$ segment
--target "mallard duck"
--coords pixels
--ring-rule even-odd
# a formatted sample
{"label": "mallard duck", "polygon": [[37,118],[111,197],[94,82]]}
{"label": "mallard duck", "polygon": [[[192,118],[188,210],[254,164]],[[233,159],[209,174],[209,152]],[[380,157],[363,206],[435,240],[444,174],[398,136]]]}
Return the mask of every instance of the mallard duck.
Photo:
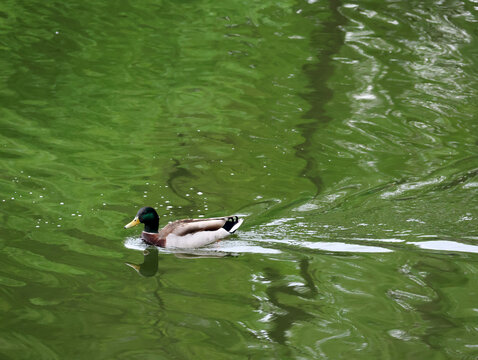
{"label": "mallard duck", "polygon": [[141,237],[146,243],[162,247],[189,248],[196,248],[210,244],[228,236],[236,231],[241,225],[244,220],[235,216],[201,219],[188,219],[178,220],[168,224],[159,231],[159,217],[155,209],[151,207],[143,207],[137,212],[136,216],[131,222],[124,226],[124,228],[130,228],[141,223],[145,224]]}

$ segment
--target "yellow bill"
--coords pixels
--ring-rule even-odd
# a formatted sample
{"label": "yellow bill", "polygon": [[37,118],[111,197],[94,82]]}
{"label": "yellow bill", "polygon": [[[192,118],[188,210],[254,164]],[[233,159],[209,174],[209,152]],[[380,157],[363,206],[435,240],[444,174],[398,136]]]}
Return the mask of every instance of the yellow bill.
{"label": "yellow bill", "polygon": [[138,274],[140,270],[140,266],[135,264],[125,262],[126,265],[132,268],[138,272]]}
{"label": "yellow bill", "polygon": [[134,227],[135,226],[141,223],[140,222],[140,221],[138,217],[135,217],[132,221],[124,226],[125,229],[128,228]]}

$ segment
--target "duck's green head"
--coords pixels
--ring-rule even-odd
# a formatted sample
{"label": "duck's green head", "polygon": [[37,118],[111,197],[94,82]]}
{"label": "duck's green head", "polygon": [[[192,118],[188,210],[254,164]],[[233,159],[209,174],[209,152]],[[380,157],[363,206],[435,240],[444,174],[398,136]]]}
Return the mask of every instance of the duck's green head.
{"label": "duck's green head", "polygon": [[129,228],[137,225],[140,223],[144,223],[144,232],[154,233],[158,233],[159,223],[159,217],[155,209],[151,207],[142,207],[138,212],[135,218],[131,222],[127,224],[124,228]]}

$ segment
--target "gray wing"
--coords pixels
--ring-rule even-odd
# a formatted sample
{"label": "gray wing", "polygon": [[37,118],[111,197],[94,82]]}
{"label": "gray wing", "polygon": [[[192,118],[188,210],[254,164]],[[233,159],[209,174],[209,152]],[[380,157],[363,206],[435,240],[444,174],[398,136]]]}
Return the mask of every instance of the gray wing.
{"label": "gray wing", "polygon": [[160,237],[165,237],[170,234],[174,234],[178,236],[183,236],[189,234],[195,233],[199,231],[214,231],[219,229],[223,227],[229,217],[221,217],[219,218],[195,219],[179,220],[169,224],[162,229],[160,233]]}

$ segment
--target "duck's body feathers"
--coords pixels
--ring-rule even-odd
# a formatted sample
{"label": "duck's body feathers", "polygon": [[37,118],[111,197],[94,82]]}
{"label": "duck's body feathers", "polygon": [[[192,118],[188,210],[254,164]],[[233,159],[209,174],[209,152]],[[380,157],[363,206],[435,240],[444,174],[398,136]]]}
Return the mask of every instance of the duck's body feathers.
{"label": "duck's body feathers", "polygon": [[222,217],[220,218],[196,219],[188,219],[178,220],[170,223],[160,230],[159,234],[165,237],[170,234],[174,234],[179,236],[183,236],[201,231],[214,231],[218,230],[223,227],[229,217]]}

